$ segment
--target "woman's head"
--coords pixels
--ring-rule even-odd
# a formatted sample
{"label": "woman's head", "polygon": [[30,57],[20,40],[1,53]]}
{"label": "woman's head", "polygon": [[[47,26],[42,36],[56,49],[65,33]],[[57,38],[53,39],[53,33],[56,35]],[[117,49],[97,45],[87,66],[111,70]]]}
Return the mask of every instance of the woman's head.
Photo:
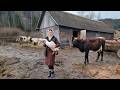
{"label": "woman's head", "polygon": [[47,33],[48,38],[49,36],[52,37],[54,32],[53,31],[52,29],[49,29]]}

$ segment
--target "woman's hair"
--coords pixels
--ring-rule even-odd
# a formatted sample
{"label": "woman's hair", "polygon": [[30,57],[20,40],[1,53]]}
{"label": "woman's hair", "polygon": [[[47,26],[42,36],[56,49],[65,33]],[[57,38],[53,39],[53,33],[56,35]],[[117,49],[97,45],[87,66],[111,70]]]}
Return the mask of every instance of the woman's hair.
{"label": "woman's hair", "polygon": [[54,30],[50,29],[47,31],[51,31],[54,32],[52,31]]}

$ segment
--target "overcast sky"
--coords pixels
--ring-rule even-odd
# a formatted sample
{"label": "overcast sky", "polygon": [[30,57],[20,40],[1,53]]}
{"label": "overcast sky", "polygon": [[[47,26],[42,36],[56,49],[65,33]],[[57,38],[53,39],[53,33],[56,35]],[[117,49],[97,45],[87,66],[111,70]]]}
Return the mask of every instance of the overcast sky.
{"label": "overcast sky", "polygon": [[[95,11],[96,14],[98,14],[98,12],[100,12],[102,20],[104,18],[111,18],[116,19],[120,19],[120,11],[99,11]],[[77,11],[66,11],[72,13],[77,15]]]}

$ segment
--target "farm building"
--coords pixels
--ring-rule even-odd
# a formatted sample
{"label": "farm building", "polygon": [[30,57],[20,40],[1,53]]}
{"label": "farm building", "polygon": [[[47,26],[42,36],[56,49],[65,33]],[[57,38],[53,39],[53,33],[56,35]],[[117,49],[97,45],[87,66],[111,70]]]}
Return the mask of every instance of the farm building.
{"label": "farm building", "polygon": [[95,21],[82,17],[75,15],[60,11],[43,11],[38,22],[36,30],[40,30],[40,31],[43,35],[43,37],[46,37],[46,31],[51,28],[52,29],[54,30],[54,34],[58,39],[63,46],[66,45],[72,46],[72,40],[77,37],[78,38],[86,39],[87,38],[92,38],[100,36],[101,37],[105,37],[107,39],[112,39],[114,34],[112,33],[114,33],[114,29],[110,28],[109,26],[104,23],[99,21]]}

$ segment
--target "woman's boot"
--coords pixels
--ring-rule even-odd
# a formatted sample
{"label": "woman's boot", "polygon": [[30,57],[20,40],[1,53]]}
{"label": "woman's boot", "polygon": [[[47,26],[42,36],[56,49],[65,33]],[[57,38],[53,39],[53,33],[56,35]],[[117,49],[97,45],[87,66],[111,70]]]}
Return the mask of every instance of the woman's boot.
{"label": "woman's boot", "polygon": [[49,71],[48,76],[49,79],[51,76],[51,71]]}
{"label": "woman's boot", "polygon": [[52,70],[51,73],[51,78],[54,78],[55,76],[54,70]]}

